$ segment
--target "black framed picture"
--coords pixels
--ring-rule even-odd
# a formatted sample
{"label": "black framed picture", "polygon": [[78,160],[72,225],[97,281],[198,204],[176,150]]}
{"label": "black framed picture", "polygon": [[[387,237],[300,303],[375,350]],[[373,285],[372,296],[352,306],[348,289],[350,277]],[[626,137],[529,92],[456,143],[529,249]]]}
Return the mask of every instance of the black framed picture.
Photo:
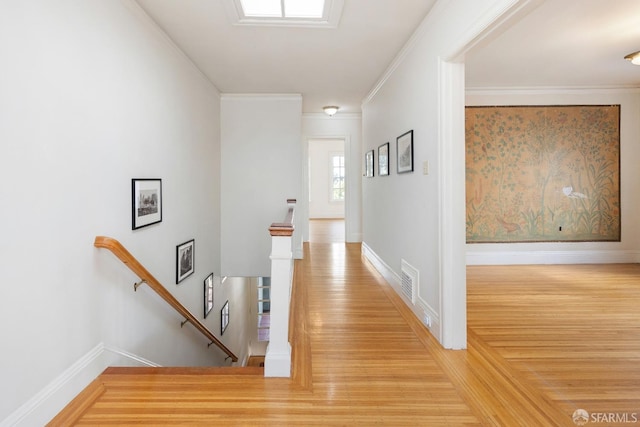
{"label": "black framed picture", "polygon": [[397,138],[397,172],[399,173],[413,172],[414,168],[413,161],[413,130],[410,130]]}
{"label": "black framed picture", "polygon": [[204,281],[204,318],[206,319],[213,307],[214,303],[214,275],[212,272]]}
{"label": "black framed picture", "polygon": [[365,153],[365,177],[373,177],[374,175],[374,150],[371,150]]}
{"label": "black framed picture", "polygon": [[144,179],[134,178],[132,181],[132,229],[135,230],[149,225],[158,223],[162,221],[162,184],[161,179]]}
{"label": "black framed picture", "polygon": [[229,323],[229,301],[227,300],[221,310],[221,335],[223,335]]}
{"label": "black framed picture", "polygon": [[378,147],[378,164],[379,176],[385,176],[389,175],[389,147],[390,145],[388,141],[387,143],[383,144]]}
{"label": "black framed picture", "polygon": [[176,284],[178,284],[190,275],[194,273],[194,239],[193,239],[181,244],[176,247]]}

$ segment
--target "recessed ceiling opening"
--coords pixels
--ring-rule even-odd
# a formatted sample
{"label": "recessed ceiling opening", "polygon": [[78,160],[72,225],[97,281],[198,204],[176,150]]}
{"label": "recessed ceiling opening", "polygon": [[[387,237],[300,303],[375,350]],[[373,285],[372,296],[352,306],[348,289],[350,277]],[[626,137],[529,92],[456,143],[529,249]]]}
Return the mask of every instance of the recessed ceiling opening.
{"label": "recessed ceiling opening", "polygon": [[245,17],[267,17],[290,18],[322,18],[324,14],[325,0],[239,0]]}
{"label": "recessed ceiling opening", "polygon": [[336,28],[341,15],[344,0],[226,0],[228,13],[236,25],[276,26],[317,27]]}

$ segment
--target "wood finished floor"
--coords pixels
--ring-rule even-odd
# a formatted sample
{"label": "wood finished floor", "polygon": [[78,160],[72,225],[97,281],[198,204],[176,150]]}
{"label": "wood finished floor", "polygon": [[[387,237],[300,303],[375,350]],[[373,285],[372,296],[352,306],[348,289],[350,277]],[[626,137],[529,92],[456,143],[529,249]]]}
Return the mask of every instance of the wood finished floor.
{"label": "wood finished floor", "polygon": [[345,243],[345,224],[344,220],[338,219],[312,219],[310,222],[310,243]]}
{"label": "wood finished floor", "polygon": [[[640,316],[636,307],[640,298],[640,265],[468,267],[468,297],[469,349],[464,351],[444,351],[369,264],[362,260],[359,244],[313,243],[305,245],[305,259],[297,262],[295,284],[293,298],[297,305],[292,314],[294,379],[263,379],[261,368],[223,369],[109,369],[84,392],[89,397],[70,404],[77,425],[145,425],[348,426],[574,426],[571,416],[576,409],[640,417]],[[61,416],[51,425],[69,425]],[[630,425],[626,423],[591,423],[587,425]]]}

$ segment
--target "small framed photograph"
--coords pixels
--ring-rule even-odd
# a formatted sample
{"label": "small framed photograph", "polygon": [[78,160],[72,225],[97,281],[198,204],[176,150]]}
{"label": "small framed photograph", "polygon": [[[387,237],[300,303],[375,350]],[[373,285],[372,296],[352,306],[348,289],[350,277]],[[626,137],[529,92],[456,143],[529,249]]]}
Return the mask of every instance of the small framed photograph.
{"label": "small framed photograph", "polygon": [[132,229],[135,230],[149,225],[158,223],[162,221],[162,184],[161,179],[132,179]]}
{"label": "small framed photograph", "polygon": [[414,168],[413,163],[413,129],[397,138],[397,171],[399,174],[402,173],[413,172]]}
{"label": "small framed photograph", "polygon": [[213,307],[214,303],[214,275],[212,272],[204,281],[204,318],[206,319]]}
{"label": "small framed photograph", "polygon": [[229,304],[228,300],[227,300],[221,310],[221,335],[223,335],[229,323]]}
{"label": "small framed photograph", "polygon": [[190,275],[194,273],[194,239],[181,244],[176,247],[176,284],[178,284]]}
{"label": "small framed photograph", "polygon": [[371,150],[365,153],[365,177],[373,177],[374,175],[374,150]]}
{"label": "small framed photograph", "polygon": [[387,143],[383,144],[378,147],[378,160],[379,176],[385,176],[389,175],[389,147],[390,145],[388,141]]}

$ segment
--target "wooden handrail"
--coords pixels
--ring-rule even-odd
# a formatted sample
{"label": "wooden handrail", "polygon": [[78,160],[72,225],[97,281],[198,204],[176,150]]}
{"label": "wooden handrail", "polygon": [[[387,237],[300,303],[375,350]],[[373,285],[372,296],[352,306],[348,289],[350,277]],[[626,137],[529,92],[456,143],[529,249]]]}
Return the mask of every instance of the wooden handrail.
{"label": "wooden handrail", "polygon": [[94,246],[98,248],[102,248],[110,250],[116,257],[126,265],[145,283],[181,315],[199,331],[211,341],[209,345],[214,344],[230,357],[233,362],[238,362],[238,357],[229,349],[203,324],[166,289],[158,280],[154,278],[138,260],[117,240],[106,236],[97,236],[94,242]]}
{"label": "wooden handrail", "polygon": [[293,224],[295,207],[296,199],[286,199],[289,206],[288,211],[283,222],[279,223],[272,223],[269,229],[271,236],[292,236],[295,228]]}

